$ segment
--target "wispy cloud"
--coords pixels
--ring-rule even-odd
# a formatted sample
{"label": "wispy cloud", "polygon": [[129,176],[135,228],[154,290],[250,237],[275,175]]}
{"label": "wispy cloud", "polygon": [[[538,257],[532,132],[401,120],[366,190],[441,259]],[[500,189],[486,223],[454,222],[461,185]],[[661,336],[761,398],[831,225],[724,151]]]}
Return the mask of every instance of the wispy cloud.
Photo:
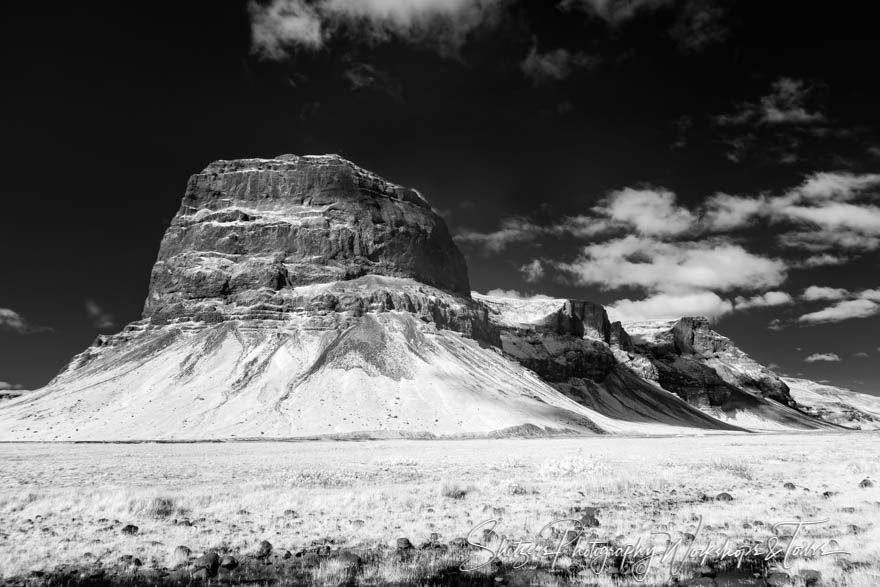
{"label": "wispy cloud", "polygon": [[463,244],[472,244],[482,247],[485,251],[497,253],[505,249],[512,244],[533,241],[541,235],[547,233],[547,229],[536,224],[527,219],[520,217],[509,217],[502,220],[498,229],[491,232],[482,232],[470,230],[464,230],[455,235],[456,242]]}
{"label": "wispy cloud", "polygon": [[564,80],[580,69],[591,69],[597,66],[602,60],[597,56],[589,55],[583,52],[571,52],[563,48],[540,52],[535,42],[528,55],[521,65],[524,75],[535,85]]}
{"label": "wispy cloud", "polygon": [[739,104],[738,108],[733,112],[716,116],[714,121],[720,125],[805,125],[826,122],[825,115],[816,110],[810,110],[806,104],[812,88],[802,80],[788,77],[782,77],[772,83],[770,93],[761,98],[756,102],[746,102]]}
{"label": "wispy cloud", "polygon": [[536,259],[522,266],[521,265],[520,270],[527,282],[535,282],[540,280],[544,276],[545,272],[544,266],[540,260]]}
{"label": "wispy cloud", "polygon": [[248,5],[251,18],[252,44],[254,52],[268,59],[280,59],[288,56],[294,50],[319,50],[335,38],[343,36],[374,44],[397,40],[413,44],[429,46],[444,54],[454,54],[474,30],[496,19],[502,0],[272,0],[268,2],[252,1]]}
{"label": "wispy cloud", "polygon": [[673,319],[685,316],[702,316],[711,319],[716,319],[730,313],[734,310],[733,304],[713,292],[703,291],[683,294],[673,294],[659,293],[640,300],[621,299],[607,306],[609,317],[613,320],[623,322],[662,319]]}
{"label": "wispy cloud", "polygon": [[691,0],[683,3],[675,22],[670,31],[670,36],[677,41],[681,49],[685,52],[698,52],[709,46],[723,41],[728,37],[729,31],[724,21],[727,11],[726,6],[722,3],[715,0]]}
{"label": "wispy cloud", "polygon": [[574,261],[558,263],[559,269],[570,274],[575,283],[583,285],[597,285],[603,288],[639,287],[647,290],[664,293],[692,292],[702,290],[726,291],[736,289],[756,290],[777,286],[785,280],[787,269],[784,261],[749,252],[739,244],[709,239],[697,241],[667,242],[645,237],[629,236],[600,243],[586,245]]}
{"label": "wispy cloud", "polygon": [[737,310],[742,310],[754,308],[771,307],[781,306],[790,304],[794,302],[794,298],[788,293],[781,291],[770,291],[749,298],[741,296],[737,297],[735,301],[735,306]]}
{"label": "wispy cloud", "polygon": [[11,309],[5,308],[0,308],[0,332],[4,331],[19,334],[31,334],[50,331],[49,327],[35,325],[27,320],[19,313]]}
{"label": "wispy cloud", "polygon": [[816,353],[810,355],[803,360],[808,363],[821,362],[841,362],[840,356],[835,353]]}
{"label": "wispy cloud", "polygon": [[674,0],[563,0],[557,5],[564,11],[579,10],[599,18],[612,25],[619,25],[633,18],[640,13],[651,11],[674,4]]}
{"label": "wispy cloud", "polygon": [[847,289],[822,286],[810,286],[806,288],[801,296],[805,300],[809,301],[826,300],[840,300],[847,297],[851,294]]}
{"label": "wispy cloud", "polygon": [[816,324],[838,322],[853,319],[870,317],[880,313],[880,304],[869,299],[861,298],[841,301],[835,304],[818,311],[808,313],[801,316],[797,319],[800,323],[811,324]]}
{"label": "wispy cloud", "polygon": [[96,328],[103,329],[114,327],[114,319],[113,315],[107,312],[93,300],[86,300],[85,305],[87,314],[92,323]]}
{"label": "wispy cloud", "polygon": [[375,67],[371,64],[360,62],[356,62],[347,68],[343,74],[343,76],[349,83],[352,90],[356,90],[367,89],[384,93],[399,102],[403,101],[403,93],[402,84],[388,73]]}

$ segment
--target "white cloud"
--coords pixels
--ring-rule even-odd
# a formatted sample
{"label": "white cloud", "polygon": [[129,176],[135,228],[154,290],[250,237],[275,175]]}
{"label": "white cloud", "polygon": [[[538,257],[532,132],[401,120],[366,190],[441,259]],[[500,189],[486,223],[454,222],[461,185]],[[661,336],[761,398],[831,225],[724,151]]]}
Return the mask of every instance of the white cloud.
{"label": "white cloud", "polygon": [[740,310],[762,307],[769,307],[785,305],[794,302],[791,295],[782,291],[771,291],[766,293],[747,298],[740,296],[736,298],[735,309]]}
{"label": "white cloud", "polygon": [[629,20],[641,11],[652,10],[673,4],[675,0],[562,0],[559,4],[560,8],[564,10],[578,9],[602,19],[611,25],[617,25]]}
{"label": "white cloud", "polygon": [[748,102],[741,104],[736,112],[716,116],[715,121],[721,125],[744,125],[748,124],[771,125],[806,125],[825,122],[826,118],[821,112],[809,110],[806,105],[811,89],[803,80],[786,77],[782,77],[772,83],[770,93],[762,97],[758,102],[752,103]]}
{"label": "white cloud", "polygon": [[870,357],[869,353],[865,352],[856,352],[858,353],[854,353],[854,356],[858,358],[868,358]]}
{"label": "white cloud", "polygon": [[859,318],[866,318],[880,313],[880,304],[868,299],[855,299],[842,301],[818,311],[799,316],[798,321],[802,323],[814,324],[838,322],[850,319]]}
{"label": "white cloud", "polygon": [[22,390],[23,386],[19,384],[11,384],[7,382],[0,381],[0,391],[18,390]]}
{"label": "white cloud", "polygon": [[4,331],[19,334],[28,334],[49,331],[49,328],[35,325],[31,323],[20,314],[12,309],[4,308],[0,308],[0,332]]}
{"label": "white cloud", "polygon": [[531,241],[545,233],[546,229],[533,223],[525,218],[517,217],[510,217],[502,220],[500,228],[495,231],[487,233],[466,230],[461,232],[454,237],[457,242],[481,246],[490,252],[499,252],[507,248],[510,244]]}
{"label": "white cloud", "polygon": [[804,361],[809,363],[818,362],[838,362],[842,359],[835,353],[815,353],[805,358]]}
{"label": "white cloud", "polygon": [[681,294],[656,294],[641,300],[621,299],[607,306],[609,318],[615,321],[636,321],[662,319],[674,319],[686,316],[704,316],[711,319],[715,319],[732,312],[734,308],[731,302],[723,299],[713,292],[700,292]]}
{"label": "white cloud", "polygon": [[614,224],[605,218],[598,218],[586,215],[577,215],[564,218],[554,226],[550,227],[549,232],[558,235],[569,234],[577,238],[590,238],[612,230],[616,228]]}
{"label": "white cloud", "polygon": [[573,53],[561,48],[545,52],[539,52],[536,44],[533,45],[529,53],[521,65],[524,75],[536,85],[566,79],[577,69],[590,69],[599,64],[599,58],[582,52]]}
{"label": "white cloud", "polygon": [[276,0],[264,6],[252,1],[248,6],[251,18],[252,45],[255,51],[268,58],[279,59],[287,55],[287,48],[292,45],[313,49],[321,47],[324,40],[323,36],[321,18],[315,9],[304,0]]}
{"label": "white cloud", "polygon": [[396,39],[411,43],[431,46],[442,53],[454,53],[465,41],[468,35],[480,26],[493,21],[502,0],[273,0],[267,4],[250,1],[249,8],[251,17],[252,43],[255,52],[271,59],[283,58],[293,49],[319,49],[330,40],[340,34],[354,35],[374,44]]}
{"label": "white cloud", "polygon": [[113,315],[107,312],[102,308],[93,300],[86,300],[85,305],[87,314],[95,328],[104,329],[114,326],[114,319]]}
{"label": "white cloud", "polygon": [[719,193],[708,197],[704,205],[703,224],[709,231],[725,231],[737,229],[747,226],[753,223],[755,219],[761,215],[765,207],[765,198],[753,198],[731,195],[723,193]]}
{"label": "white cloud", "polygon": [[837,173],[825,172],[819,172],[811,175],[798,187],[793,190],[794,194],[799,195],[809,200],[825,200],[835,198],[848,200],[860,192],[880,184],[880,174],[856,174],[844,172]]}
{"label": "white cloud", "polygon": [[675,194],[667,190],[625,188],[611,193],[594,211],[616,222],[631,226],[641,234],[650,236],[669,235],[677,235],[693,229],[696,222],[695,216],[687,209],[677,205]]}
{"label": "white cloud", "polygon": [[809,301],[824,300],[840,300],[850,296],[850,292],[843,288],[836,288],[821,286],[810,286],[806,288],[801,296],[805,300]]}
{"label": "white cloud", "polygon": [[869,300],[880,303],[880,289],[873,289],[869,290],[863,290],[857,294],[860,299],[864,299]]}
{"label": "white cloud", "polygon": [[845,264],[850,261],[847,257],[833,255],[826,253],[812,255],[803,260],[793,264],[794,267],[801,268],[811,268],[827,266],[837,266]]}
{"label": "white cloud", "polygon": [[845,229],[811,229],[809,230],[795,230],[783,233],[778,238],[780,245],[790,248],[806,250],[810,252],[819,253],[837,249],[845,251],[868,252],[880,249],[880,235],[868,235]]}
{"label": "white cloud", "polygon": [[523,273],[527,282],[535,282],[539,280],[544,276],[545,272],[543,265],[540,260],[536,259],[531,262],[520,267],[520,272]]}
{"label": "white cloud", "polygon": [[739,245],[720,240],[668,243],[649,238],[630,236],[585,246],[578,257],[572,262],[557,264],[560,269],[571,274],[576,283],[584,285],[598,285],[606,289],[625,287],[640,287],[651,291],[671,293],[690,293],[696,290],[714,290],[725,291],[738,288],[750,290],[762,289],[779,285],[786,278],[786,267],[783,261],[751,253]]}
{"label": "white cloud", "polygon": [[514,299],[527,301],[540,300],[549,300],[556,299],[549,296],[540,294],[534,295],[528,295],[516,290],[506,290],[498,288],[490,290],[483,294],[490,297]]}

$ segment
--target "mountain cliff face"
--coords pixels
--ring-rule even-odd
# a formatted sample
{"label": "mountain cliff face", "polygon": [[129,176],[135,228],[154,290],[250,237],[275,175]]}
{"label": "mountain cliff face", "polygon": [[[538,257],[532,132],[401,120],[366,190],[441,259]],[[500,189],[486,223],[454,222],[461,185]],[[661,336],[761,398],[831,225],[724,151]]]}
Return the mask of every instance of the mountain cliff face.
{"label": "mountain cliff face", "polygon": [[162,241],[157,262],[153,269],[143,317],[158,323],[185,317],[214,322],[230,318],[268,317],[300,309],[301,301],[293,294],[299,286],[350,280],[367,275],[408,278],[468,298],[470,289],[465,261],[443,222],[415,190],[394,185],[337,156],[307,157],[284,155],[271,160],[255,159],[216,162],[190,178],[182,205]]}
{"label": "mountain cliff face", "polygon": [[866,430],[880,430],[880,397],[856,392],[851,390],[797,378],[783,378],[790,391],[790,395],[805,412],[813,416],[845,427]]}
{"label": "mountain cliff face", "polygon": [[697,318],[650,325],[611,324],[603,307],[586,301],[545,299],[527,301],[471,295],[465,262],[443,222],[416,191],[392,184],[337,156],[287,156],[215,162],[190,179],[180,209],[162,239],[142,318],[113,336],[101,336],[45,387],[0,405],[0,440],[115,440],[344,437],[446,437],[608,433],[659,434],[756,429],[813,429],[829,425],[797,410],[786,385]]}
{"label": "mountain cliff face", "polygon": [[695,427],[702,421],[727,423],[729,429],[752,430],[816,429],[834,427],[798,410],[784,383],[769,370],[755,362],[725,337],[713,331],[705,318],[683,318],[679,320],[628,324],[610,323],[604,308],[595,304],[562,300],[506,300],[475,294],[474,298],[490,308],[489,320],[499,328],[503,350],[568,397],[587,407],[623,420],[663,422],[669,424],[688,422]]}

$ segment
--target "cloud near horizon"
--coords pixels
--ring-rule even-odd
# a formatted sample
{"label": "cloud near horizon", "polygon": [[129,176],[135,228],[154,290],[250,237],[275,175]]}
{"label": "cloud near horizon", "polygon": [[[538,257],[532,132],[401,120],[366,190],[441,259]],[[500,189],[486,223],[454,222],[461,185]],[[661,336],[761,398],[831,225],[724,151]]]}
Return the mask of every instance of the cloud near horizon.
{"label": "cloud near horizon", "polygon": [[[522,264],[521,271],[532,284],[544,277],[550,265],[575,285],[594,286],[604,290],[637,289],[647,294],[643,300],[624,298],[617,302],[620,309],[645,319],[653,313],[657,317],[668,316],[678,295],[685,314],[704,314],[712,319],[734,311],[823,300],[839,302],[833,306],[803,315],[796,322],[806,325],[870,316],[879,312],[880,301],[832,287],[810,286],[798,299],[778,289],[792,270],[845,264],[880,245],[880,209],[873,203],[879,200],[880,174],[840,172],[818,172],[805,176],[802,182],[776,195],[765,193],[748,197],[716,192],[694,207],[681,205],[672,191],[659,187],[628,187],[611,191],[586,213],[564,217],[543,225],[525,217],[505,218],[495,232],[463,231],[455,238],[460,244],[476,247],[486,253],[499,253],[512,244],[564,237],[591,241],[570,258],[555,262],[534,260]],[[776,242],[780,254],[753,250],[750,244],[755,229],[765,226],[780,234]],[[788,321],[777,320],[776,327],[783,327]],[[737,296],[723,299],[725,291]],[[540,267],[540,273],[526,269]]]}
{"label": "cloud near horizon", "polygon": [[812,363],[817,362],[840,362],[841,360],[838,354],[834,353],[817,353],[810,355],[804,359],[804,362]]}

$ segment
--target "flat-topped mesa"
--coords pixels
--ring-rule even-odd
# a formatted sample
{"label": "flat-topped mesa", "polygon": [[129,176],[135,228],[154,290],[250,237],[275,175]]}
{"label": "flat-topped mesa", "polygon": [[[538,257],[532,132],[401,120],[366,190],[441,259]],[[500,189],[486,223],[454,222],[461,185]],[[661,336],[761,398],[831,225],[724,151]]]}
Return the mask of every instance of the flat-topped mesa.
{"label": "flat-topped mesa", "polygon": [[240,314],[242,308],[266,308],[283,313],[294,303],[295,295],[276,295],[302,286],[345,281],[369,275],[411,279],[469,300],[470,291],[465,260],[453,241],[444,222],[415,190],[395,185],[336,155],[310,156],[283,155],[272,159],[247,159],[215,162],[190,178],[182,205],[163,239],[153,272],[143,316],[159,323],[172,319]]}

